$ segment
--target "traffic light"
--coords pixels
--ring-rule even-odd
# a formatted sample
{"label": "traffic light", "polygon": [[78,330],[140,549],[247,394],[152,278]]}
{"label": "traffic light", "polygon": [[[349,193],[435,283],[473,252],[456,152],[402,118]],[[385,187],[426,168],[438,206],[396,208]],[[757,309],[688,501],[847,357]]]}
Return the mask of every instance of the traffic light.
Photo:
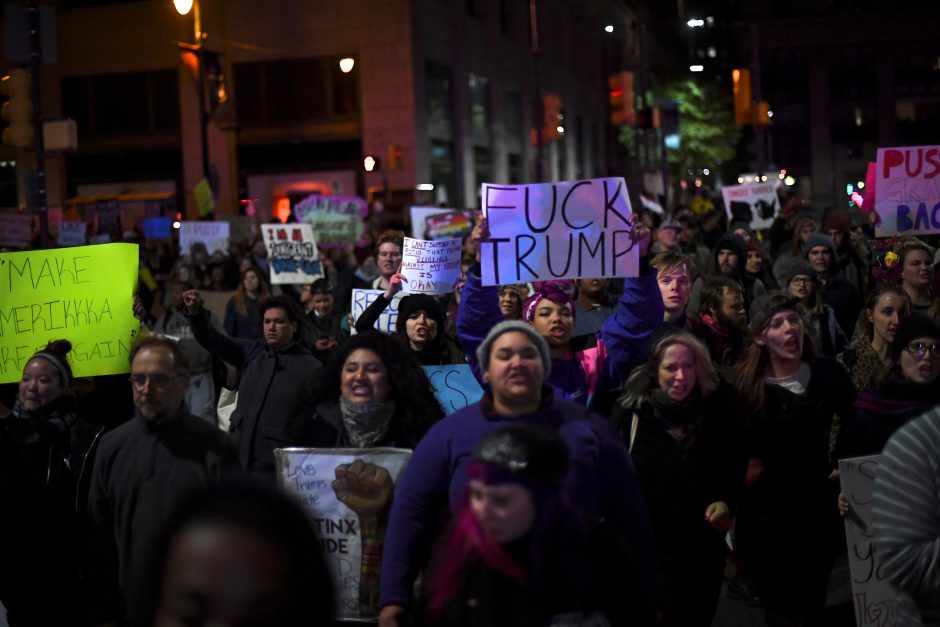
{"label": "traffic light", "polygon": [[544,96],[543,101],[543,107],[544,117],[542,133],[543,144],[563,139],[564,129],[563,123],[564,117],[562,110],[562,102],[560,98],[557,94],[549,93]]}
{"label": "traffic light", "polygon": [[633,126],[636,122],[636,117],[633,72],[625,71],[608,77],[608,81],[610,106],[611,110],[610,119],[613,126]]}
{"label": "traffic light", "polygon": [[769,103],[765,101],[762,101],[757,104],[755,124],[762,126],[769,126],[771,123],[771,118],[770,114]]}
{"label": "traffic light", "polygon": [[404,151],[401,146],[394,144],[389,144],[387,150],[387,158],[386,165],[388,170],[400,170],[403,166]]}
{"label": "traffic light", "polygon": [[31,146],[34,140],[34,131],[31,95],[31,76],[27,69],[14,69],[0,80],[0,92],[7,98],[0,109],[0,116],[9,123],[2,133],[3,144],[23,148]]}
{"label": "traffic light", "polygon": [[733,83],[734,105],[735,123],[739,125],[748,125],[754,123],[752,109],[753,106],[751,88],[751,77],[750,70],[744,69],[733,69],[732,74]]}

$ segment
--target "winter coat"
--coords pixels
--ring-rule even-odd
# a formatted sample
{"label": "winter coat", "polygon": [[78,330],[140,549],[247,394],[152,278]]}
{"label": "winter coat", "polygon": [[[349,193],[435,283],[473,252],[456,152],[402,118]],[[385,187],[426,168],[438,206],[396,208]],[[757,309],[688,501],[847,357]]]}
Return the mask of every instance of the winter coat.
{"label": "winter coat", "polygon": [[[399,340],[417,359],[423,366],[440,365],[446,365],[466,363],[466,358],[461,348],[445,333],[446,320],[438,320],[437,337],[425,350],[417,351],[412,348],[405,333],[404,324],[399,319],[398,332],[392,336]],[[390,304],[383,294],[378,296],[360,316],[356,322],[356,328],[358,333],[366,332],[372,329],[382,313]]]}
{"label": "winter coat", "polygon": [[838,458],[854,457],[881,453],[888,440],[896,430],[940,403],[940,388],[935,383],[924,385],[892,380],[888,380],[879,385],[872,384],[861,391],[854,404],[856,411],[852,421],[843,424],[840,430],[836,454]]}

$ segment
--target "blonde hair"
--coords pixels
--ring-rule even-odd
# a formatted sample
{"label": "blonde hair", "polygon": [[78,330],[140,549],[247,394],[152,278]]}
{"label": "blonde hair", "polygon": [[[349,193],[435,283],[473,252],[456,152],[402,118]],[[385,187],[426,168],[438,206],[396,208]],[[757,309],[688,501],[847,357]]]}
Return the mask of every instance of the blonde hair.
{"label": "blonde hair", "polygon": [[684,345],[692,354],[695,361],[696,385],[705,397],[718,387],[719,378],[707,349],[702,342],[688,332],[681,331],[665,335],[654,342],[650,349],[650,358],[646,363],[635,368],[624,385],[624,393],[620,399],[620,404],[626,408],[637,408],[650,397],[651,392],[658,387],[658,370],[666,350],[676,344]]}
{"label": "blonde hair", "polygon": [[665,251],[654,256],[650,262],[650,266],[657,270],[657,280],[661,280],[666,275],[683,266],[687,269],[690,281],[694,281],[697,274],[697,269],[693,257],[689,255],[673,251]]}

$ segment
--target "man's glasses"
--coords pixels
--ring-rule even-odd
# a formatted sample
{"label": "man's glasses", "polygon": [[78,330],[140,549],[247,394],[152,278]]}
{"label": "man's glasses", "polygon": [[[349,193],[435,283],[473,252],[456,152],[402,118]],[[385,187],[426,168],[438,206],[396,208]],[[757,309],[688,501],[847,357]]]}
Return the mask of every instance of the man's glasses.
{"label": "man's glasses", "polygon": [[809,285],[814,281],[810,277],[802,276],[796,276],[791,279],[790,283],[801,285]]}
{"label": "man's glasses", "polygon": [[157,387],[164,387],[173,381],[182,377],[184,375],[177,375],[173,376],[165,374],[155,374],[151,375],[139,374],[132,374],[129,378],[132,385],[137,389],[141,389],[146,385],[149,379],[151,384]]}
{"label": "man's glasses", "polygon": [[916,359],[924,359],[929,353],[932,359],[940,359],[940,343],[928,343],[915,341],[908,344],[905,348],[910,355]]}

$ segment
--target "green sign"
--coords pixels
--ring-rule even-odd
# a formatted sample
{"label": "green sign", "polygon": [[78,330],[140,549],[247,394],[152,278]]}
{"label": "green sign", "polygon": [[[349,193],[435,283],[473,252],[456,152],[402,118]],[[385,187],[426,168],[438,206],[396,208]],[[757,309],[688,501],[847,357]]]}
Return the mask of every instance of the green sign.
{"label": "green sign", "polygon": [[0,254],[0,383],[17,382],[30,356],[53,339],[68,339],[73,346],[69,361],[76,377],[125,373],[129,371],[128,358],[131,344],[141,331],[132,310],[138,270],[138,245],[114,243],[110,244]]}

